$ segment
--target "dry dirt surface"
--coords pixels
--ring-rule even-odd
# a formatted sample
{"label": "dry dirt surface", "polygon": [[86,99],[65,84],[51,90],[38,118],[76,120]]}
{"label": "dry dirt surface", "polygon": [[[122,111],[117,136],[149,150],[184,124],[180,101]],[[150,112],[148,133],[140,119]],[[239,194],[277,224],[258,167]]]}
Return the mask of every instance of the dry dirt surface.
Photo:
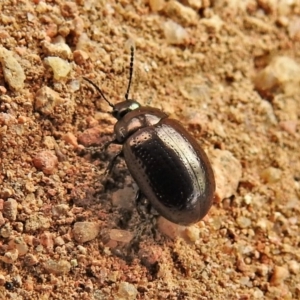
{"label": "dry dirt surface", "polygon": [[[0,123],[1,161],[0,184],[0,299],[96,299],[300,299],[300,126],[300,0],[188,0],[182,1],[144,0],[128,1],[80,0],[74,1],[0,0]],[[137,188],[123,161],[119,160],[110,176],[105,176],[105,168],[121,147],[112,145],[104,152],[104,144],[113,138],[113,127],[116,121],[109,113],[110,107],[83,77],[93,80],[112,103],[123,101],[128,82],[131,45],[135,49],[133,82],[129,96],[143,104],[159,108],[183,123],[207,153],[213,166],[217,185],[214,204],[203,220],[189,227],[173,225],[154,212],[143,220],[137,213],[134,201]]]}

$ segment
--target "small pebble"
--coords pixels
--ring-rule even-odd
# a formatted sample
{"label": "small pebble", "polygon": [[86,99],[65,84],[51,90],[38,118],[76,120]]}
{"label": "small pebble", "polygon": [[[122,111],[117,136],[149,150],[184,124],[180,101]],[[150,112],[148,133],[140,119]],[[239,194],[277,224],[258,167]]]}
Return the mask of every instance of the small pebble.
{"label": "small pebble", "polygon": [[55,149],[56,145],[57,145],[55,140],[54,137],[50,136],[45,136],[43,139],[43,147],[44,145],[47,149],[51,150]]}
{"label": "small pebble", "polygon": [[16,90],[20,90],[23,88],[26,77],[23,69],[19,63],[14,57],[13,52],[8,50],[1,46],[0,47],[0,64],[1,62],[4,78],[5,80],[12,89]]}
{"label": "small pebble", "polygon": [[5,219],[4,218],[2,212],[0,212],[0,227],[5,223]]}
{"label": "small pebble", "polygon": [[133,234],[131,232],[124,230],[116,229],[112,229],[109,231],[109,235],[110,239],[115,241],[127,244],[133,239]]}
{"label": "small pebble", "polygon": [[12,233],[12,229],[10,223],[7,223],[2,226],[4,227],[2,227],[0,232],[2,237],[4,238],[8,238],[11,234]]}
{"label": "small pebble", "polygon": [[158,218],[157,225],[157,226],[161,233],[162,233],[172,239],[175,239],[179,237],[184,237],[186,227],[171,222],[161,216]]}
{"label": "small pebble", "polygon": [[299,16],[295,16],[290,19],[288,27],[288,31],[290,38],[296,41],[300,41],[300,18]]}
{"label": "small pebble", "polygon": [[71,267],[77,267],[78,266],[78,262],[77,259],[73,259],[69,262],[71,263]]}
{"label": "small pebble", "polygon": [[292,260],[288,262],[288,266],[289,270],[291,273],[297,275],[295,274],[299,274],[300,270],[300,263],[296,262],[298,261]]}
{"label": "small pebble", "polygon": [[289,276],[289,272],[287,268],[279,266],[275,266],[273,270],[273,273],[271,277],[270,282],[273,285],[279,285],[283,283]]}
{"label": "small pebble", "polygon": [[281,128],[282,129],[288,133],[292,135],[295,135],[297,130],[297,126],[298,124],[297,120],[286,120],[288,121],[283,121],[279,124]]}
{"label": "small pebble", "polygon": [[54,78],[54,79],[58,81],[66,78],[71,71],[72,68],[71,67],[70,63],[65,60],[64,60],[59,57],[53,56],[49,56],[44,59],[45,63],[50,66],[53,72]]}
{"label": "small pebble", "polygon": [[49,56],[54,56],[59,57],[63,59],[67,59],[69,60],[73,58],[73,55],[71,50],[69,46],[65,43],[60,42],[58,43],[53,44],[47,41],[43,41],[41,44],[46,55]]}
{"label": "small pebble", "polygon": [[29,276],[28,275],[23,284],[24,289],[27,291],[33,291],[34,287],[34,283],[33,279]]}
{"label": "small pebble", "polygon": [[40,244],[48,250],[52,250],[54,246],[54,243],[52,233],[48,232],[43,232],[45,233],[41,234],[40,238],[39,241],[40,239]]}
{"label": "small pebble", "polygon": [[237,223],[240,227],[241,228],[247,228],[251,226],[251,220],[248,218],[243,216],[239,216],[241,217],[238,217],[236,221],[237,221]]}
{"label": "small pebble", "polygon": [[53,216],[63,216],[67,214],[69,210],[69,206],[66,204],[59,204],[52,207],[52,212]]}
{"label": "small pebble", "polygon": [[69,1],[64,1],[66,2],[61,2],[63,3],[60,8],[61,8],[61,14],[65,17],[75,17],[78,13],[78,9],[76,3]]}
{"label": "small pebble", "polygon": [[86,255],[87,253],[87,248],[83,247],[82,245],[78,245],[77,248],[80,253]]}
{"label": "small pebble", "polygon": [[0,125],[11,125],[16,123],[16,119],[15,116],[11,115],[12,114],[5,113],[1,112],[3,113],[0,113]]}
{"label": "small pebble", "polygon": [[34,232],[40,229],[48,229],[50,226],[50,222],[49,218],[45,217],[42,215],[38,213],[33,213],[35,214],[31,214],[26,221],[25,226],[25,231],[28,232]]}
{"label": "small pebble", "polygon": [[118,291],[115,299],[121,300],[132,300],[136,299],[138,292],[135,286],[134,285],[127,282],[120,282],[118,286]]}
{"label": "small pebble", "polygon": [[156,12],[162,10],[165,4],[165,0],[149,0],[149,5],[151,9],[152,12]]}
{"label": "small pebble", "polygon": [[219,33],[222,28],[224,23],[218,15],[215,15],[210,18],[201,20],[201,24],[204,24],[206,27],[208,32],[213,33]]}
{"label": "small pebble", "polygon": [[2,274],[0,274],[0,286],[3,286],[6,281],[5,276]]}
{"label": "small pebble", "polygon": [[112,199],[111,201],[113,206],[117,206],[117,207],[130,209],[133,205],[133,202],[129,200],[132,199],[134,199],[135,195],[135,191],[130,187],[126,187],[122,189],[120,189],[112,193]]}
{"label": "small pebble", "polygon": [[195,10],[199,10],[202,6],[203,4],[203,0],[185,0],[184,3]]}
{"label": "small pebble", "polygon": [[76,63],[76,64],[80,65],[84,65],[86,63],[89,58],[89,57],[88,53],[83,50],[75,50],[73,53],[74,60]]}
{"label": "small pebble", "polygon": [[18,204],[16,200],[11,198],[8,198],[8,200],[4,202],[3,209],[3,216],[8,219],[12,221],[15,221],[17,216],[18,208]]}
{"label": "small pebble", "polygon": [[10,249],[17,249],[18,251],[18,255],[21,256],[26,255],[28,251],[28,247],[26,243],[23,239],[22,237],[17,237],[15,238],[10,240],[8,244]]}
{"label": "small pebble", "polygon": [[91,280],[90,279],[86,281],[85,284],[85,291],[89,293],[91,293],[92,292],[94,287],[93,288],[93,284]]}
{"label": "small pebble", "polygon": [[80,16],[76,16],[72,21],[72,33],[75,37],[79,38],[83,33],[85,29],[85,25],[84,21]]}
{"label": "small pebble", "polygon": [[49,175],[53,174],[58,164],[58,159],[56,155],[51,152],[51,151],[46,150],[38,153],[37,153],[33,159],[33,163],[34,165],[37,169],[42,171],[45,175]]}
{"label": "small pebble", "polygon": [[99,223],[93,222],[76,222],[74,225],[73,231],[72,231],[74,239],[78,242],[80,243],[84,243],[88,241],[90,241],[94,239],[98,236],[100,228],[100,227]]}
{"label": "small pebble", "polygon": [[12,249],[8,251],[3,255],[5,256],[0,257],[0,261],[1,260],[6,263],[11,264],[13,264],[18,258],[18,250],[16,249]]}
{"label": "small pebble", "polygon": [[269,266],[268,266],[264,264],[257,266],[257,271],[256,269],[257,274],[259,274],[261,276],[266,277],[268,275],[269,271]]}
{"label": "small pebble", "polygon": [[64,239],[60,236],[59,236],[55,238],[54,243],[55,245],[60,246],[64,245],[65,243]]}
{"label": "small pebble", "polygon": [[71,91],[74,92],[79,91],[80,89],[80,81],[76,79],[74,79],[68,82],[68,86],[69,86]]}
{"label": "small pebble", "polygon": [[215,200],[220,201],[233,195],[236,191],[240,180],[242,176],[242,167],[240,161],[233,156],[231,152],[224,150],[214,149],[210,154],[210,160],[212,164],[215,176],[216,186]]}
{"label": "small pebble", "polygon": [[25,256],[24,261],[25,265],[29,266],[33,266],[38,264],[39,261],[38,261],[37,257],[32,254],[29,254]]}
{"label": "small pebble", "polygon": [[190,226],[185,229],[185,233],[189,241],[193,242],[193,243],[197,241],[198,239],[199,241],[200,233],[200,229],[198,227],[194,226]]}
{"label": "small pebble", "polygon": [[71,265],[68,261],[64,260],[55,261],[53,260],[49,260],[44,263],[44,267],[46,271],[52,274],[57,275],[61,275],[69,273],[70,269],[71,269]]}
{"label": "small pebble", "polygon": [[49,115],[53,114],[55,108],[65,102],[65,100],[61,98],[57,92],[46,86],[44,86],[38,90],[35,96],[35,109],[45,115]]}
{"label": "small pebble", "polygon": [[22,285],[22,279],[20,275],[17,275],[13,277],[13,283],[16,285],[14,286],[21,287]]}
{"label": "small pebble", "polygon": [[273,167],[269,167],[269,168],[263,170],[260,174],[260,176],[264,182],[269,183],[275,183],[279,181],[281,177],[282,171],[279,169]]}
{"label": "small pebble", "polygon": [[284,56],[277,56],[272,59],[269,65],[259,72],[254,79],[254,85],[259,91],[263,91],[276,92],[277,89],[281,87],[285,92],[287,94],[292,94],[299,90],[298,89],[300,81],[300,65],[294,59]]}
{"label": "small pebble", "polygon": [[174,0],[170,0],[172,1],[167,2],[165,6],[164,7],[164,11],[166,15],[172,19],[176,19],[183,25],[189,26],[192,25],[196,25],[199,19],[197,12],[191,8],[185,6],[179,2]]}
{"label": "small pebble", "polygon": [[74,148],[78,148],[78,144],[76,136],[74,134],[70,132],[66,133],[63,137],[64,141],[69,144],[73,146]]}
{"label": "small pebble", "polygon": [[86,147],[95,146],[101,146],[103,142],[103,140],[101,137],[103,131],[102,126],[97,126],[87,129],[82,133],[78,135],[78,142]]}
{"label": "small pebble", "polygon": [[169,44],[184,44],[188,37],[188,34],[186,30],[180,25],[171,20],[167,20],[163,25],[163,29],[164,33],[166,39]]}

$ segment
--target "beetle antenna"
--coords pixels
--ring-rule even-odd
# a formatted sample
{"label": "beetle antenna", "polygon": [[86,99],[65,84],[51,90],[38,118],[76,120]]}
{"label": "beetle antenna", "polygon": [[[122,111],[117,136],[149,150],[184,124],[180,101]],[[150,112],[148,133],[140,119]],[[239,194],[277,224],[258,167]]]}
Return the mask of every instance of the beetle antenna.
{"label": "beetle antenna", "polygon": [[129,76],[129,80],[127,90],[125,94],[125,100],[128,101],[129,92],[132,80],[133,72],[134,55],[134,48],[132,45],[130,48],[131,53],[130,56],[130,61]]}
{"label": "beetle antenna", "polygon": [[102,91],[94,82],[89,79],[85,77],[83,77],[83,79],[90,83],[99,93],[106,102],[108,103],[110,107],[114,108],[114,105],[107,99]]}

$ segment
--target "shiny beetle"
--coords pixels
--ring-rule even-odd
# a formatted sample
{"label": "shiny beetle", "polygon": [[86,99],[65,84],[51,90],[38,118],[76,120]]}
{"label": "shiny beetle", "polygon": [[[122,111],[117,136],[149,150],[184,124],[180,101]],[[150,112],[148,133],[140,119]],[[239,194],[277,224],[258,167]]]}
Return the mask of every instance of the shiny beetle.
{"label": "shiny beetle", "polygon": [[95,87],[102,97],[112,108],[112,114],[117,120],[114,127],[115,139],[109,142],[108,146],[112,144],[123,145],[122,149],[109,164],[109,170],[113,167],[117,157],[122,156],[132,176],[139,188],[136,198],[137,208],[139,209],[142,199],[146,198],[151,206],[161,215],[173,223],[184,225],[189,225],[197,222],[205,216],[212,205],[215,189],[215,181],[213,171],[207,156],[202,148],[198,145],[196,141],[177,120],[169,119],[167,114],[156,108],[142,106],[137,102],[128,98],[133,72],[134,50],[131,46],[131,53],[129,81],[124,101],[114,105],[108,101],[99,87],[94,84],[91,80],[84,78]]}

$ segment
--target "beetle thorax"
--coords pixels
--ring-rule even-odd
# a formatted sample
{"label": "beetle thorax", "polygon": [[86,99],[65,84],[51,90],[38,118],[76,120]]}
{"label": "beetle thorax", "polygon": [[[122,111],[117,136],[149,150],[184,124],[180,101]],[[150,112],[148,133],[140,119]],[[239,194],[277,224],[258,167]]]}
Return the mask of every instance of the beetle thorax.
{"label": "beetle thorax", "polygon": [[118,121],[115,125],[114,130],[117,139],[119,143],[124,143],[128,137],[135,133],[139,129],[155,125],[160,122],[160,120],[167,117],[167,115],[161,111],[155,108],[149,107],[139,107],[134,110],[128,112],[122,117]]}

